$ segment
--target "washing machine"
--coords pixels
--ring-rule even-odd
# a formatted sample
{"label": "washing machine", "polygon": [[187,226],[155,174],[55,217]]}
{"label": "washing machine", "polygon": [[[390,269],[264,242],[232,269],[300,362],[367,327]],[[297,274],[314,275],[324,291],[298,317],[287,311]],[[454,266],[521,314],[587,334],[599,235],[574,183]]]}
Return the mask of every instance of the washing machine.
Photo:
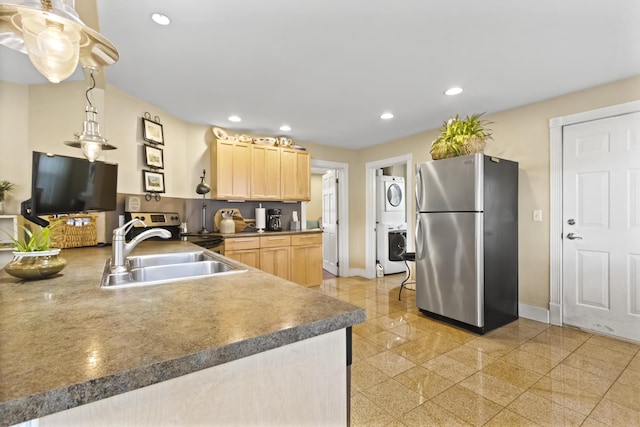
{"label": "washing machine", "polygon": [[401,224],[406,222],[405,213],[406,208],[405,195],[405,181],[404,177],[379,175],[376,182],[377,186],[377,215],[376,222],[386,224]]}
{"label": "washing machine", "polygon": [[377,258],[383,268],[384,274],[392,274],[406,272],[406,266],[403,260],[403,256],[407,249],[407,236],[406,223],[398,225],[384,224],[379,223],[376,228],[377,240]]}

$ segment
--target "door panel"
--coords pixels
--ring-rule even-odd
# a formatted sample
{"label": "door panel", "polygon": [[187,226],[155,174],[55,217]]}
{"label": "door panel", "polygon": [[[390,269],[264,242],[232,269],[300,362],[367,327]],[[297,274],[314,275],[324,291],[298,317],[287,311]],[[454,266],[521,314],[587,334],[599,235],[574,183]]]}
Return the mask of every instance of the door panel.
{"label": "door panel", "polygon": [[626,115],[566,126],[563,130],[563,320],[567,324],[629,339],[640,341],[640,292],[637,275],[640,256],[640,145],[640,113]]}
{"label": "door panel", "polygon": [[322,195],[323,199],[322,206],[322,216],[323,238],[322,252],[323,268],[334,275],[338,276],[338,237],[337,214],[337,175],[335,170],[329,170],[322,177]]}

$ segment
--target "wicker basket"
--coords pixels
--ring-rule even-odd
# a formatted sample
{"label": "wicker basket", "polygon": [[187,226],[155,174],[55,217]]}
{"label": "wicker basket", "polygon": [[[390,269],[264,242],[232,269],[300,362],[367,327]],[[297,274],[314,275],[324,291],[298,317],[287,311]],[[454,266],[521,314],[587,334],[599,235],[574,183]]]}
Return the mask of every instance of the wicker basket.
{"label": "wicker basket", "polygon": [[[51,228],[51,236],[52,247],[57,248],[70,248],[90,246],[97,246],[97,239],[96,216],[88,214],[89,215],[70,215],[62,218],[63,222]],[[57,220],[50,217],[50,221]]]}

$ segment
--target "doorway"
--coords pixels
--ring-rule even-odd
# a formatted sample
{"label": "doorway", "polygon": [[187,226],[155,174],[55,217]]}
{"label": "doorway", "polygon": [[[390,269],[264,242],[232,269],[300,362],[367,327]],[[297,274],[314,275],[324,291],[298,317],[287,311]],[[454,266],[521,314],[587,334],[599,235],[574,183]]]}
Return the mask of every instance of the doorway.
{"label": "doorway", "polygon": [[640,341],[640,250],[640,142],[640,102],[634,102],[551,120],[551,265],[550,322],[557,325],[567,324],[614,336]]}
{"label": "doorway", "polygon": [[[376,238],[377,195],[376,188],[377,174],[379,169],[401,166],[406,170],[405,184],[406,192],[406,216],[407,220],[406,229],[406,236],[414,236],[413,229],[413,222],[409,213],[414,211],[414,198],[408,195],[413,193],[407,190],[413,188],[413,165],[412,154],[410,153],[404,155],[366,163],[366,181],[365,198],[366,210],[365,227],[366,231],[365,238],[366,257],[365,262],[365,271],[364,275],[367,279],[375,277],[376,248]],[[412,251],[415,245],[414,237],[407,237],[407,251]]]}
{"label": "doorway", "polygon": [[[305,218],[312,222],[317,220],[323,231],[323,268],[326,277],[337,276],[343,277],[349,275],[348,255],[349,251],[348,238],[349,227],[348,220],[348,164],[335,162],[311,159],[312,185],[312,200],[304,205]],[[309,216],[308,209],[314,209]]]}

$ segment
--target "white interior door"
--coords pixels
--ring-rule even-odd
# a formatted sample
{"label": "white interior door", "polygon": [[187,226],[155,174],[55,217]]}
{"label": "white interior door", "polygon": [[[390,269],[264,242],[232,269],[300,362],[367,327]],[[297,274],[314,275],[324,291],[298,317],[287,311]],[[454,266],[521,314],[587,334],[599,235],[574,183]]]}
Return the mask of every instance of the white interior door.
{"label": "white interior door", "polygon": [[566,324],[634,340],[640,342],[640,113],[625,115],[567,126],[563,130],[563,318]]}
{"label": "white interior door", "polygon": [[322,216],[323,238],[323,269],[337,276],[338,274],[338,235],[337,212],[337,177],[335,169],[325,173],[322,177]]}

